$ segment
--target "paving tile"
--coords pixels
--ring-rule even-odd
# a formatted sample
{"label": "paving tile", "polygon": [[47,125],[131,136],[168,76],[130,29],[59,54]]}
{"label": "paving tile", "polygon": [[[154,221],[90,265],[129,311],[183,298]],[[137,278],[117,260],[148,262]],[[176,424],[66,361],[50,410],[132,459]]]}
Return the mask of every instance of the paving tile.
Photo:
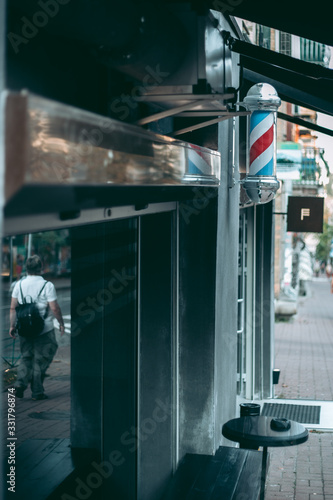
{"label": "paving tile", "polygon": [[[333,401],[333,319],[332,296],[324,293],[322,283],[313,283],[313,296],[301,301],[298,316],[289,323],[277,323],[276,328],[276,358],[275,365],[281,369],[280,382],[275,388],[275,394],[283,393],[284,398]],[[333,433],[311,433],[307,442],[299,446],[270,449],[270,466],[268,471],[266,500],[305,500],[316,499],[333,500]],[[40,402],[32,402],[30,391],[26,391],[24,399],[17,401],[17,427],[19,443],[32,437],[41,438],[70,437],[70,420],[56,420],[50,421],[31,418],[31,412],[70,411],[70,381],[58,378],[70,374],[69,349],[65,353],[63,349],[56,354],[57,363],[52,363],[49,369],[50,376],[45,379],[45,389],[50,399]],[[4,392],[3,397],[8,397]]]}
{"label": "paving tile", "polygon": [[[298,314],[290,322],[275,323],[275,366],[281,370],[279,383],[275,387],[275,396],[284,399],[301,399],[313,401],[333,401],[333,319],[332,296],[329,291],[326,280],[321,278],[310,283],[311,293],[309,297],[299,300]],[[333,433],[311,433],[307,442],[299,446],[290,448],[290,455],[283,462],[283,455],[278,455],[275,449],[271,451],[271,462],[267,482],[269,486],[271,476],[275,479],[274,467],[281,463],[286,468],[286,463],[295,470],[296,485],[294,500],[322,499],[327,500],[333,500]],[[284,474],[279,483],[283,489]]]}

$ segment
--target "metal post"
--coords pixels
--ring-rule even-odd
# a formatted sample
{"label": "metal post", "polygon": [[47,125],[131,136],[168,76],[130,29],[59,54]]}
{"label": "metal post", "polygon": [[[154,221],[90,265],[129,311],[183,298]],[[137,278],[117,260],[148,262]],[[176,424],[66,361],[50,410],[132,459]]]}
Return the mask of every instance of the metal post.
{"label": "metal post", "polygon": [[[5,182],[5,148],[4,111],[3,91],[6,85],[6,66],[5,62],[6,58],[5,54],[7,36],[6,27],[6,8],[7,2],[3,0],[0,4],[0,238],[2,238],[3,226],[3,209],[5,202],[4,192]],[[6,474],[9,472],[7,468],[4,473],[0,475],[0,497],[5,496]],[[4,430],[4,426],[1,426],[0,431],[0,439],[2,443],[5,437]],[[2,416],[5,409],[3,403],[3,398],[1,398],[0,405],[0,413]],[[1,307],[3,287],[0,281],[0,307]],[[2,358],[3,348],[3,342],[0,342],[0,355]],[[3,382],[1,376],[0,385],[1,394],[3,389]],[[2,259],[2,245],[0,251],[1,261]],[[0,453],[0,458],[4,457],[4,454]]]}
{"label": "metal post", "polygon": [[12,284],[13,280],[13,241],[14,237],[12,235],[10,238],[10,256],[9,260],[10,264],[10,274],[9,279],[10,285]]}
{"label": "metal post", "polygon": [[260,496],[260,500],[264,500],[265,496],[265,484],[266,480],[267,464],[267,459],[268,455],[267,451],[267,447],[263,447],[262,465],[261,482]]}
{"label": "metal post", "polygon": [[27,256],[28,258],[31,257],[32,245],[32,234],[28,234],[28,247]]}

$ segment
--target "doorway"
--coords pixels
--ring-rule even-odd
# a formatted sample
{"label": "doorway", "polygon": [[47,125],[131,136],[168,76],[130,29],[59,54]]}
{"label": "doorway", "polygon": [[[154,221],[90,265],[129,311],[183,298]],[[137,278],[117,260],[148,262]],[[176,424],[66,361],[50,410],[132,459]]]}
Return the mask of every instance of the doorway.
{"label": "doorway", "polygon": [[111,475],[102,481],[101,490],[106,495],[113,495],[120,499],[159,499],[173,470],[176,451],[175,379],[176,361],[176,316],[175,301],[177,273],[176,257],[177,227],[175,211],[164,212],[72,228],[72,329],[71,443],[74,448],[99,449],[102,462],[111,463],[118,456]]}
{"label": "doorway", "polygon": [[[177,418],[175,401],[177,397],[177,301],[178,263],[177,258],[178,236],[178,222],[175,203],[156,205],[153,213],[128,217],[121,216],[113,220],[63,228],[68,237],[68,274],[61,277],[66,283],[66,293],[59,285],[59,299],[63,312],[68,340],[66,360],[55,358],[44,385],[49,394],[48,406],[34,411],[45,414],[47,425],[44,434],[35,419],[29,426],[20,427],[21,439],[68,439],[72,450],[82,455],[87,449],[97,452],[94,464],[112,464],[112,475],[104,477],[100,469],[89,471],[99,475],[99,482],[91,498],[102,498],[111,494],[120,499],[159,499],[171,475],[177,458]],[[77,478],[84,482],[89,475],[86,468]],[[66,361],[67,373],[58,371]],[[49,231],[39,237],[47,241]],[[74,490],[66,489],[66,493],[76,495]],[[29,407],[27,416],[32,422],[31,411]],[[67,267],[62,263],[57,268],[62,270]],[[32,254],[39,250],[34,244]],[[58,350],[60,356],[62,345]]]}

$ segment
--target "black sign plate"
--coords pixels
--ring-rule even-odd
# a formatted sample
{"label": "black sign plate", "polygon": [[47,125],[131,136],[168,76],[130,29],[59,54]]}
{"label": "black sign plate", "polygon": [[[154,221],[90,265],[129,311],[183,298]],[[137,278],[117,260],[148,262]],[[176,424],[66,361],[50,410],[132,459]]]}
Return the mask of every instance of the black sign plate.
{"label": "black sign plate", "polygon": [[323,228],[324,199],[323,197],[292,197],[292,196],[288,198],[287,225],[287,231],[298,232],[312,232],[323,233]]}

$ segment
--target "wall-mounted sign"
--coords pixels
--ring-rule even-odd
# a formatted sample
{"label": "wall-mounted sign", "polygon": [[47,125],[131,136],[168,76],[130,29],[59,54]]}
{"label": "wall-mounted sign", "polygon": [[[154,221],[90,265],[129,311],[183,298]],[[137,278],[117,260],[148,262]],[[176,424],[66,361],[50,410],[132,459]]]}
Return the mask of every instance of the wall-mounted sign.
{"label": "wall-mounted sign", "polygon": [[324,199],[323,197],[294,197],[292,196],[288,198],[287,225],[287,231],[300,232],[314,232],[323,233],[323,228]]}

